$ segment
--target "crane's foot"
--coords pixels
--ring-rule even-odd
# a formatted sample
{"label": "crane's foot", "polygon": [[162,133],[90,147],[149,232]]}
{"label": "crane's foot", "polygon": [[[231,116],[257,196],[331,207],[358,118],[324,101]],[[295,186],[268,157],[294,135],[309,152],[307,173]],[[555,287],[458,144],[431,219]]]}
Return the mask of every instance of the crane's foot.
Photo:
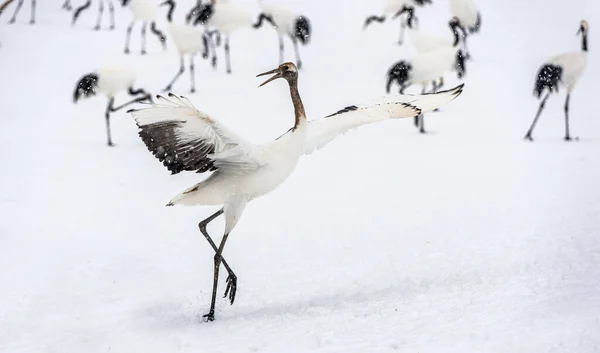
{"label": "crane's foot", "polygon": [[212,310],[208,313],[204,315],[203,314],[203,319],[204,318],[206,322],[211,322],[215,320],[214,315],[214,310]]}
{"label": "crane's foot", "polygon": [[130,51],[127,47],[124,51],[125,54],[130,54]]}
{"label": "crane's foot", "polygon": [[227,69],[226,73],[227,71],[227,74],[231,74],[232,73],[231,69]]}
{"label": "crane's foot", "polygon": [[15,23],[15,19],[14,18],[12,19],[7,23],[11,24],[14,24]]}
{"label": "crane's foot", "polygon": [[34,25],[35,23],[34,19],[33,21],[32,19],[29,23],[30,25]]}
{"label": "crane's foot", "polygon": [[427,131],[423,129],[420,129],[419,132],[421,134],[427,134]]}
{"label": "crane's foot", "polygon": [[141,50],[141,55],[146,55],[147,54],[146,50]]}
{"label": "crane's foot", "polygon": [[109,142],[108,141],[107,146],[112,147],[116,146],[115,145],[113,142]]}
{"label": "crane's foot", "polygon": [[526,134],[528,135],[525,135],[524,140],[532,141],[533,143],[533,139],[531,135],[530,134]]}
{"label": "crane's foot", "polygon": [[192,94],[196,92],[195,88],[191,88],[190,93],[192,93]]}
{"label": "crane's foot", "polygon": [[227,285],[223,297],[225,298],[229,296],[231,306],[234,302],[237,290],[237,277],[232,271],[227,278],[226,281]]}
{"label": "crane's foot", "polygon": [[102,28],[98,25],[94,27],[93,30],[98,31]]}
{"label": "crane's foot", "polygon": [[165,92],[170,91],[172,88],[172,86],[170,85],[166,87],[161,91]]}
{"label": "crane's foot", "polygon": [[217,67],[217,58],[215,57],[213,57],[211,62],[213,69]]}
{"label": "crane's foot", "polygon": [[299,61],[297,62],[297,66],[299,70],[302,69],[302,63],[303,62]]}

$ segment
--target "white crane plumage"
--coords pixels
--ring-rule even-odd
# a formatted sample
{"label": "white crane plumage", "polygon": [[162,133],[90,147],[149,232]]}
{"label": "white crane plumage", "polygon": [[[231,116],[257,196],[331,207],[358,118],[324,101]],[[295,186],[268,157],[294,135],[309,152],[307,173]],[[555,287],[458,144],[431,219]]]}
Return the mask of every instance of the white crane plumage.
{"label": "white crane plumage", "polygon": [[[337,136],[359,126],[389,119],[410,117],[438,108],[457,97],[462,92],[462,85],[448,91],[428,95],[387,97],[365,106],[349,106],[323,119],[308,122],[297,86],[298,71],[294,64],[288,62],[271,71],[259,75],[274,75],[261,85],[282,77],[288,82],[295,113],[295,123],[289,131],[270,143],[262,145],[254,145],[231,131],[208,115],[196,109],[188,99],[169,94],[169,98],[158,97],[157,103],[148,108],[131,111],[140,129],[139,134],[150,151],[173,173],[184,171],[213,172],[208,178],[175,196],[167,205],[222,205],[221,209],[200,223],[200,230],[215,251],[213,287],[210,310],[204,317],[209,321],[213,320],[219,269],[222,261],[229,274],[225,294],[233,305],[237,288],[237,278],[222,256],[224,246],[228,236],[240,218],[247,203],[277,188],[294,170],[301,156],[325,145]],[[206,231],[206,225],[221,214],[225,215],[225,231],[218,248]]]}
{"label": "white crane plumage", "polygon": [[[432,0],[387,0],[383,10],[383,15],[374,15],[367,17],[362,27],[366,29],[372,22],[377,22],[381,23],[385,22],[387,16],[391,16],[394,19],[400,16],[410,8],[414,10],[416,6],[423,6],[426,4],[431,4]],[[418,20],[413,12],[413,16],[410,16],[405,19],[400,19],[400,32],[399,45],[402,45],[404,40],[404,33],[407,25],[413,26],[412,21],[416,21]]]}
{"label": "white crane plumage", "polygon": [[[388,70],[387,77],[386,92],[390,93],[392,85],[396,82],[400,87],[399,91],[402,95],[405,89],[412,85],[418,84],[422,85],[422,93],[425,93],[427,85],[433,83],[433,93],[443,86],[443,76],[449,72],[455,71],[459,79],[463,77],[466,73],[466,64],[464,55],[456,40],[453,46],[444,47],[431,51],[417,54],[407,60],[403,60],[396,63]],[[419,129],[420,133],[425,133],[424,118],[422,114],[414,118],[415,126]],[[439,79],[439,84],[434,82]]]}
{"label": "white crane plumage", "polygon": [[[111,23],[109,29],[114,31],[115,27],[115,12],[113,2],[113,0],[98,0],[99,5],[99,9],[97,21],[96,26],[92,29],[96,30],[100,30],[104,10],[105,2],[108,7],[110,15],[110,19]],[[91,6],[92,0],[87,0],[84,4],[76,9],[73,14],[72,22],[72,26],[76,25],[77,20],[83,11],[87,10]]]}
{"label": "white crane plumage", "polygon": [[[105,118],[107,141],[107,146],[114,146],[111,136],[110,121],[110,113],[120,110],[134,103],[146,101],[151,101],[151,97],[144,89],[133,89],[136,77],[135,71],[128,67],[122,66],[104,66],[91,73],[86,74],[77,82],[73,96],[73,102],[76,103],[83,98],[88,98],[97,94],[102,94],[107,97],[108,101],[105,113]],[[141,96],[119,106],[114,107],[114,100],[116,95],[124,90],[131,96]]]}
{"label": "white crane plumage", "polygon": [[572,139],[569,131],[569,104],[571,92],[582,75],[587,65],[588,41],[588,22],[582,19],[577,34],[581,34],[581,50],[556,56],[550,59],[540,67],[536,79],[534,90],[534,94],[538,99],[542,97],[543,92],[548,90],[541,102],[536,115],[529,129],[524,138],[533,142],[532,134],[538,120],[551,93],[557,92],[560,86],[566,87],[567,91],[564,109],[565,117],[565,135],[564,140],[569,141]]}
{"label": "white crane plumage", "polygon": [[217,40],[219,43],[221,34],[225,37],[224,42],[224,48],[226,63],[226,71],[229,75],[232,72],[230,54],[230,36],[235,32],[241,29],[248,28],[253,28],[252,18],[249,12],[242,7],[228,1],[220,1],[212,0],[208,3],[202,5],[202,0],[200,0],[190,11],[186,17],[187,22],[196,25],[203,25],[208,36],[209,42],[212,52],[212,63],[215,68],[217,64],[216,50],[213,44],[212,39],[213,33],[219,36]]}
{"label": "white crane plumage", "polygon": [[456,17],[459,21],[463,36],[463,49],[468,60],[471,56],[467,44],[467,37],[471,34],[479,32],[481,25],[481,15],[474,2],[474,0],[449,0],[450,12],[452,17]]}
{"label": "white crane plumage", "polygon": [[125,54],[131,53],[129,48],[132,30],[136,22],[142,22],[141,35],[141,54],[146,55],[146,29],[149,22],[150,24],[150,30],[157,36],[163,47],[166,51],[166,38],[162,32],[156,27],[156,22],[158,19],[158,6],[154,0],[122,0],[123,6],[128,6],[132,14],[132,22],[128,27],[126,33]]}
{"label": "white crane plumage", "polygon": [[169,24],[169,30],[180,55],[180,67],[175,76],[165,88],[164,91],[171,90],[172,86],[185,71],[185,56],[188,55],[190,61],[191,93],[195,93],[195,77],[194,58],[197,53],[202,53],[203,58],[208,58],[208,39],[206,34],[187,24],[178,24],[173,22],[173,15],[176,5],[174,0],[168,0],[160,4],[170,6],[167,15],[167,20]]}
{"label": "white crane plumage", "polygon": [[284,62],[284,37],[289,37],[294,47],[297,68],[302,69],[302,62],[299,53],[298,42],[304,45],[308,44],[312,34],[312,30],[309,19],[306,16],[300,15],[289,9],[279,4],[275,4],[269,1],[261,0],[259,2],[261,10],[257,22],[252,26],[255,28],[260,28],[265,20],[269,22],[275,29],[277,33],[279,41],[279,63]]}

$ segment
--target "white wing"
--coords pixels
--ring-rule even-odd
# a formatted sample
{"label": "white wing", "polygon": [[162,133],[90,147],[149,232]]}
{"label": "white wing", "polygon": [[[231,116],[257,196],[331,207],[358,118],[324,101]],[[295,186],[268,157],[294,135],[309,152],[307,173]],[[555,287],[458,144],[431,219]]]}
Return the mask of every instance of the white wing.
{"label": "white wing", "polygon": [[333,114],[321,119],[310,121],[308,127],[307,136],[304,153],[309,154],[318,149],[323,147],[338,136],[360,126],[390,119],[415,117],[423,113],[429,112],[441,107],[455,98],[462,93],[463,83],[455,88],[433,94],[415,95],[398,95],[385,97],[367,105],[361,106],[349,106]]}
{"label": "white wing", "polygon": [[157,158],[174,174],[184,171],[195,171],[200,173],[217,169],[232,172],[257,169],[262,165],[260,149],[232,132],[206,114],[197,110],[187,98],[169,94],[168,98],[157,96],[157,102],[148,108],[130,111],[134,117],[139,128],[139,135],[150,151]]}

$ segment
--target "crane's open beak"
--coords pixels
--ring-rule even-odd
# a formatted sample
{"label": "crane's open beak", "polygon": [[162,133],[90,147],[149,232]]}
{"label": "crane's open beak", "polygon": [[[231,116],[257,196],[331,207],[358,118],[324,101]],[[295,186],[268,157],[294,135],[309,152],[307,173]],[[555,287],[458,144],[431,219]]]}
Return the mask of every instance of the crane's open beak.
{"label": "crane's open beak", "polygon": [[264,75],[274,74],[273,76],[261,84],[259,87],[261,87],[270,82],[274,80],[282,77],[282,74],[280,69],[278,68],[273,70],[259,74],[255,77],[266,76]]}

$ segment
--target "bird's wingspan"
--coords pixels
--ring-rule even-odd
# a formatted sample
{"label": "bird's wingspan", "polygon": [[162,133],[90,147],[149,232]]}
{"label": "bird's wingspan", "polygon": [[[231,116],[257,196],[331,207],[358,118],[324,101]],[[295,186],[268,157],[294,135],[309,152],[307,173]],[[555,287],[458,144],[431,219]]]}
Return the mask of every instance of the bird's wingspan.
{"label": "bird's wingspan", "polygon": [[304,153],[309,154],[318,149],[323,147],[338,136],[360,126],[385,120],[390,119],[415,117],[423,113],[429,112],[441,107],[461,94],[464,85],[462,84],[454,88],[433,94],[415,95],[402,95],[388,96],[366,105],[358,106],[349,106],[339,111],[324,118],[310,121],[308,125],[307,138]]}
{"label": "bird's wingspan", "polygon": [[139,135],[151,153],[169,170],[174,174],[184,171],[195,171],[200,173],[217,169],[221,170],[238,171],[257,169],[262,165],[259,148],[234,133],[206,114],[196,109],[190,101],[185,97],[169,94],[167,98],[158,95],[156,102],[151,107],[130,111],[134,117],[139,128]]}

